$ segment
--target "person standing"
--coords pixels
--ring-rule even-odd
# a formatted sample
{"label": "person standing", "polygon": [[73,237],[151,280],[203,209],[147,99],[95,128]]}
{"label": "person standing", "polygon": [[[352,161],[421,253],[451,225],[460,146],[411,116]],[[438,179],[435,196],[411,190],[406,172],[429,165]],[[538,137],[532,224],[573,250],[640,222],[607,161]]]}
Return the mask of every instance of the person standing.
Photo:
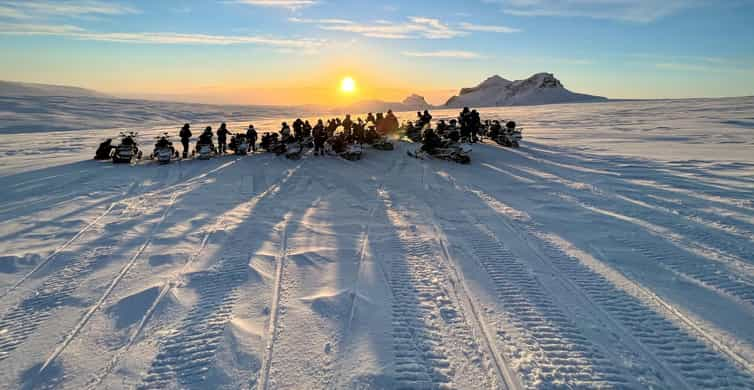
{"label": "person standing", "polygon": [[190,129],[190,124],[185,123],[179,133],[179,137],[180,137],[183,148],[183,157],[185,160],[188,156],[188,153],[190,145],[190,139],[192,136]]}
{"label": "person standing", "polygon": [[315,156],[324,154],[324,145],[327,139],[327,131],[321,118],[313,128],[314,146],[315,144],[314,154]]}
{"label": "person standing", "polygon": [[222,155],[226,153],[226,148],[227,136],[232,134],[228,131],[227,126],[225,122],[223,122],[217,131],[218,145],[218,154]]}
{"label": "person standing", "polygon": [[249,143],[249,151],[257,152],[256,145],[258,135],[253,125],[249,125],[249,127],[246,133],[247,139]]}

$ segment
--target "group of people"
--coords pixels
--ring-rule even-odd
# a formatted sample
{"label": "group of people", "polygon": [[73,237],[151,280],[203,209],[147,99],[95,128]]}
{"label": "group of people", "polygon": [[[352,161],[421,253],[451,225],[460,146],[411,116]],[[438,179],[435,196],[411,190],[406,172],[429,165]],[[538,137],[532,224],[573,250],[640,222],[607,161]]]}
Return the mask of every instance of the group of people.
{"label": "group of people", "polygon": [[[199,136],[196,145],[197,150],[201,145],[208,145],[219,154],[223,154],[227,153],[228,147],[228,137],[234,135],[227,129],[227,124],[223,122],[217,130],[217,145],[215,147],[213,130],[211,126],[207,126]],[[183,159],[187,158],[190,153],[190,141],[193,135],[190,124],[185,123],[178,134],[183,148]],[[256,147],[257,133],[254,125],[249,125],[248,129],[241,135],[245,136],[248,142],[248,151],[256,151]]]}
{"label": "group of people", "polygon": [[[297,119],[290,125],[286,122],[282,123],[279,133],[264,133],[261,137],[260,147],[268,151],[270,146],[279,142],[286,144],[307,142],[313,144],[315,156],[324,154],[324,144],[331,138],[335,144],[360,144],[367,143],[374,139],[399,132],[399,122],[392,110],[386,113],[368,113],[366,119],[359,118],[353,119],[349,113],[343,118],[319,119],[314,126],[307,120]],[[197,151],[201,145],[209,145],[216,153],[221,155],[228,152],[228,139],[235,134],[228,130],[227,124],[223,122],[215,133],[211,126],[207,126],[199,136],[196,145]],[[179,136],[183,149],[183,158],[187,158],[191,153],[191,139],[194,135],[191,130],[191,126],[187,123],[180,129]],[[258,133],[253,125],[249,125],[248,129],[240,134],[245,137],[248,148],[247,152],[257,152]],[[216,135],[217,145],[213,142]]]}

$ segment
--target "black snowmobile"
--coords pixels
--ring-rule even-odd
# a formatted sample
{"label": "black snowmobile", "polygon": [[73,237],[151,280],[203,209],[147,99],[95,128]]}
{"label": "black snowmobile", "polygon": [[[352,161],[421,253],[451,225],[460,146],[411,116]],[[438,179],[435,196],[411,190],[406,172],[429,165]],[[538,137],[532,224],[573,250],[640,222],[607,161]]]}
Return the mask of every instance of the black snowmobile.
{"label": "black snowmobile", "polygon": [[522,138],[522,129],[517,128],[515,121],[508,121],[505,126],[505,128],[500,128],[500,126],[493,125],[493,129],[489,137],[497,143],[503,146],[515,148],[519,148]]}
{"label": "black snowmobile", "polygon": [[389,141],[387,137],[380,136],[376,130],[375,126],[371,126],[366,130],[364,139],[365,143],[369,145],[373,148],[378,150],[389,151],[394,150],[394,144]]}
{"label": "black snowmobile", "polygon": [[360,160],[363,154],[363,147],[359,144],[355,144],[347,142],[347,138],[344,133],[340,133],[327,140],[325,144],[325,152],[332,155],[336,155],[347,160],[352,161]]}
{"label": "black snowmobile", "polygon": [[472,150],[470,145],[466,143],[460,143],[455,140],[449,139],[443,139],[432,130],[428,129],[425,134],[422,146],[413,151],[407,149],[407,154],[412,157],[423,159],[431,157],[455,162],[468,165],[471,161],[470,155]]}
{"label": "black snowmobile", "polygon": [[157,141],[153,152],[150,158],[155,159],[161,164],[167,164],[171,162],[171,160],[176,159],[179,157],[178,151],[175,150],[171,141],[170,141],[168,133],[163,133],[163,135],[157,137]]}
{"label": "black snowmobile", "polygon": [[242,134],[237,134],[232,137],[230,141],[229,148],[231,150],[237,155],[247,155],[250,148],[249,142],[245,134],[241,133]]}
{"label": "black snowmobile", "polygon": [[275,153],[276,155],[280,155],[286,153],[287,149],[286,145],[279,140],[279,135],[276,133],[265,133],[261,139],[260,147],[264,150],[268,152]]}
{"label": "black snowmobile", "polygon": [[417,143],[422,141],[422,136],[423,128],[415,125],[409,121],[404,127],[404,133],[407,138],[413,142]]}
{"label": "black snowmobile", "polygon": [[139,134],[135,132],[121,132],[120,134],[121,140],[119,145],[115,147],[112,157],[114,163],[130,163],[134,161],[134,159],[140,160],[142,157],[142,153],[138,146],[136,139]]}

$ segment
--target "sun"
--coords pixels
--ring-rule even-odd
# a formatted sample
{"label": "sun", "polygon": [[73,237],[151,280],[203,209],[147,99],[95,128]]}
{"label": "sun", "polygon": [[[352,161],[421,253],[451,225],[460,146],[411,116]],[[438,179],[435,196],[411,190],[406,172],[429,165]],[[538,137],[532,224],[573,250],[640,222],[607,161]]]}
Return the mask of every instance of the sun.
{"label": "sun", "polygon": [[355,92],[356,88],[356,84],[355,80],[351,77],[346,77],[342,79],[340,87],[341,92],[345,93],[346,94],[351,94]]}

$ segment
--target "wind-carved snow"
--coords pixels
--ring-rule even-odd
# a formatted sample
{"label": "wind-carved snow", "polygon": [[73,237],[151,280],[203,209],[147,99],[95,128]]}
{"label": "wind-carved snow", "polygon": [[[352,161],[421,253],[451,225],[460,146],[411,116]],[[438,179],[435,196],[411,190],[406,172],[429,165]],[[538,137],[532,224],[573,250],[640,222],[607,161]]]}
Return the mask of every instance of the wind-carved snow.
{"label": "wind-carved snow", "polygon": [[[0,382],[9,388],[267,388],[347,389],[356,388],[754,388],[754,353],[754,137],[748,124],[754,117],[754,98],[481,108],[482,119],[514,119],[525,128],[522,148],[513,151],[489,143],[475,144],[470,166],[409,158],[403,142],[392,153],[369,149],[359,163],[305,154],[300,162],[265,154],[200,161],[186,160],[161,167],[148,161],[118,166],[90,159],[100,139],[115,135],[107,120],[63,133],[4,110],[22,132],[0,142]],[[237,111],[228,124],[232,132],[247,127],[247,114],[262,131],[271,131],[295,112],[258,118],[254,112]],[[172,117],[171,132],[193,117],[195,127],[218,124],[218,112],[197,119],[191,112]],[[163,125],[144,123],[134,125],[147,152]],[[469,94],[516,83],[496,77]],[[89,98],[60,98],[57,103],[81,110]],[[435,119],[455,118],[459,110],[435,110]],[[400,114],[401,119],[414,119],[415,111]],[[74,129],[80,118],[60,125]],[[136,111],[139,103],[120,103]]]}

